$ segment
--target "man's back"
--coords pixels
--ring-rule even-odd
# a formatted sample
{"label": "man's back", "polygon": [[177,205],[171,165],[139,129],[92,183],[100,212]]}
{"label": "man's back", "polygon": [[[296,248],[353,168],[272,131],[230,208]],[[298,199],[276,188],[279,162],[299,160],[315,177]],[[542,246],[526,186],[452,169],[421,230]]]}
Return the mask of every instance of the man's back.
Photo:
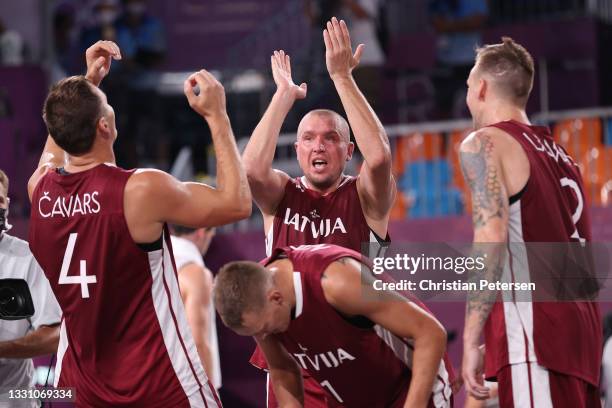
{"label": "man's back", "polygon": [[46,274],[63,311],[63,316],[55,385],[76,387],[77,403],[89,406],[142,404],[148,406],[217,406],[199,359],[185,318],[172,257],[170,241],[166,231],[156,242],[140,246],[132,240],[123,211],[125,186],[132,173],[112,166],[101,164],[89,170],[72,174],[63,174],[58,170],[48,172],[38,183],[33,193],[30,232],[30,247]]}
{"label": "man's back", "polygon": [[[485,328],[486,338],[487,375],[492,377],[501,366],[529,361],[536,362],[549,369],[578,377],[594,385],[598,384],[602,338],[601,320],[598,305],[593,302],[576,302],[570,297],[578,284],[567,278],[590,278],[575,273],[588,272],[588,268],[576,269],[578,265],[588,266],[588,260],[575,258],[588,256],[589,247],[582,249],[582,245],[591,240],[590,217],[584,197],[582,181],[577,164],[561,147],[555,144],[547,128],[527,125],[514,121],[504,121],[492,126],[504,131],[520,144],[528,159],[530,168],[528,181],[523,190],[510,198],[508,229],[509,267],[515,280],[522,282],[529,281],[537,283],[532,299],[520,298],[495,304]],[[507,178],[513,174],[506,169]]]}

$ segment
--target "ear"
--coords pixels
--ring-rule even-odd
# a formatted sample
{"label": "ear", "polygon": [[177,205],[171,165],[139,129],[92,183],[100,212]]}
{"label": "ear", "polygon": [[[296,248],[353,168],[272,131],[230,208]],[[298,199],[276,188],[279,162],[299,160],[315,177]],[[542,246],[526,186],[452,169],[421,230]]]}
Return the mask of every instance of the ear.
{"label": "ear", "polygon": [[297,154],[298,145],[298,143],[296,140],[294,143],[294,148]]}
{"label": "ear", "polygon": [[353,142],[349,142],[348,145],[347,157],[346,160],[347,162],[350,161],[354,152],[355,146]]}
{"label": "ear", "polygon": [[103,116],[98,120],[97,127],[97,129],[101,134],[105,136],[110,135],[111,131],[110,126],[107,119]]}
{"label": "ear", "polygon": [[268,296],[268,300],[272,303],[276,305],[280,305],[282,304],[284,299],[283,298],[282,294],[277,290],[273,290],[269,292]]}
{"label": "ear", "polygon": [[482,101],[484,101],[485,100],[488,88],[488,83],[485,79],[481,78],[479,81],[478,90],[478,99]]}

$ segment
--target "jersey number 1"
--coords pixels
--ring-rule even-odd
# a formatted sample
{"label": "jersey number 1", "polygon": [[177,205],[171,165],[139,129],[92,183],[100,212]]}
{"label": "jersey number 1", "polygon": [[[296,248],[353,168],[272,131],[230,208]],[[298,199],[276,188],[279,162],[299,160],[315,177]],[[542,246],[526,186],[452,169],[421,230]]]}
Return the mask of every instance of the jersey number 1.
{"label": "jersey number 1", "polygon": [[88,284],[96,283],[96,275],[86,275],[86,260],[80,260],[80,274],[77,276],[67,276],[72,259],[73,253],[77,238],[78,233],[70,233],[67,247],[63,258],[61,270],[58,283],[61,284],[81,284],[81,292],[82,298],[89,298],[89,291]]}

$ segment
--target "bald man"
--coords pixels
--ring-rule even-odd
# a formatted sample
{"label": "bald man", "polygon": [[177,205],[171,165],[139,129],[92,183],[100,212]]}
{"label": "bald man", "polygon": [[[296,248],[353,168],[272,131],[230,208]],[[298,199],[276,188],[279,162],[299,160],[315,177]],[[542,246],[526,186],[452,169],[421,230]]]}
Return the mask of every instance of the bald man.
{"label": "bald man", "polygon": [[[296,85],[292,80],[290,57],[282,51],[275,51],[271,58],[272,72],[277,89],[267,110],[255,130],[243,154],[243,160],[253,197],[262,214],[266,233],[266,251],[269,256],[274,248],[296,245],[329,243],[360,251],[364,242],[382,243],[388,240],[387,232],[389,216],[396,193],[395,182],[391,173],[391,153],[388,138],[381,123],[354,81],[352,71],[358,64],[364,45],[360,44],[353,55],[349,33],[345,22],[334,19],[328,23],[323,35],[326,48],[326,64],[349,121],[331,110],[314,110],[305,115],[299,124],[295,146],[297,158],[304,176],[292,179],[282,171],[272,168],[276,145],[282,124],[295,101],[307,97],[307,84]],[[305,376],[304,381],[306,406],[325,406],[325,395],[318,383]],[[353,177],[344,174],[346,163],[351,160],[355,147],[350,138],[350,126],[364,159],[359,176]],[[266,361],[258,349],[250,362],[265,370]],[[268,406],[277,406],[269,386]]]}

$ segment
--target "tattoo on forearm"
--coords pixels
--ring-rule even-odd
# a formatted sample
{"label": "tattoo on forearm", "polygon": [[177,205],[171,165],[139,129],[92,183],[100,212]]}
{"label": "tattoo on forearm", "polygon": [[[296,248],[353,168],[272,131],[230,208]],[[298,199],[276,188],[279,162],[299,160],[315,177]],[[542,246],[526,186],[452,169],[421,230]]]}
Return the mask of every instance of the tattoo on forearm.
{"label": "tattoo on forearm", "polygon": [[472,194],[473,220],[474,227],[478,228],[486,224],[489,219],[496,218],[503,218],[505,207],[502,188],[502,181],[495,166],[491,164],[493,145],[489,135],[481,135],[474,139],[472,145],[475,151],[460,151],[460,157],[461,165],[464,176],[470,188]]}
{"label": "tattoo on forearm", "polygon": [[[487,259],[486,266],[482,271],[475,268],[469,271],[469,282],[475,282],[478,288],[480,280],[486,280],[490,282],[500,281],[503,271],[505,255],[502,244],[494,244],[487,251],[477,251],[471,256],[480,257],[484,257]],[[467,311],[468,315],[474,313],[478,315],[480,326],[484,325],[497,298],[498,292],[494,290],[479,290],[469,291],[467,297]]]}

